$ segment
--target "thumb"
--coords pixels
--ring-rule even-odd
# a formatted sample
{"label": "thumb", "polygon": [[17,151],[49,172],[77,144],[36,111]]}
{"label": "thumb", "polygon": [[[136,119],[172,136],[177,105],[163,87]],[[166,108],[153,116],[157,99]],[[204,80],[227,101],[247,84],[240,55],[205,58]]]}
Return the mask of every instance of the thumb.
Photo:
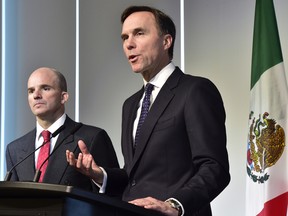
{"label": "thumb", "polygon": [[82,153],[85,154],[90,154],[90,153],[85,143],[83,142],[85,141],[79,140],[78,143],[79,148]]}

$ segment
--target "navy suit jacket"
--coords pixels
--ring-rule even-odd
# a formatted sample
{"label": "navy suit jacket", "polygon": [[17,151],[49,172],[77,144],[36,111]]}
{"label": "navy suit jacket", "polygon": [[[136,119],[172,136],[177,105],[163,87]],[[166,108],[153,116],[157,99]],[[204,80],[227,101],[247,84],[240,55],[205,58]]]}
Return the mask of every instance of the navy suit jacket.
{"label": "navy suit jacket", "polygon": [[129,200],[151,196],[163,200],[173,197],[180,201],[184,207],[186,215],[211,215],[210,203],[228,184],[230,180],[228,157],[226,146],[225,111],[220,94],[214,84],[207,79],[184,74],[177,66],[176,69],[168,79],[160,91],[149,112],[142,127],[137,147],[133,156],[133,145],[132,130],[139,102],[143,94],[143,88],[125,101],[123,106],[122,121],[122,148],[124,159],[124,170],[107,170],[108,178],[107,191],[123,188],[123,200]]}
{"label": "navy suit jacket", "polygon": [[[67,149],[75,153],[77,158],[80,151],[78,147],[78,140],[82,140],[86,143],[87,147],[98,165],[104,167],[119,168],[117,157],[108,134],[103,129],[96,127],[85,125],[84,124],[72,135],[71,135],[61,143],[63,139],[69,134],[78,123],[72,120],[67,116],[64,126],[65,126],[64,130],[60,133],[54,148],[61,144],[54,154],[50,157],[48,165],[43,181],[45,183],[68,185],[74,186],[83,189],[92,191],[98,191],[98,188],[93,184],[89,178],[83,175],[72,167],[68,165],[66,158],[66,151]],[[35,144],[36,128],[22,137],[8,144],[6,151],[6,156],[7,170],[10,170],[17,162],[22,160],[26,156],[35,149]],[[16,167],[12,174],[11,181],[32,181],[35,174],[35,158],[34,154],[28,158]]]}

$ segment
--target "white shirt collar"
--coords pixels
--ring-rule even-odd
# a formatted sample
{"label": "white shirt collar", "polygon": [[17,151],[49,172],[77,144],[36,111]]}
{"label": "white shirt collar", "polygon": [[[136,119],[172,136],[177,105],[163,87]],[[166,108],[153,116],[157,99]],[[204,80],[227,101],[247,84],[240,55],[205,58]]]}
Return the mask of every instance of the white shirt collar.
{"label": "white shirt collar", "polygon": [[[159,72],[148,82],[152,84],[157,88],[161,88],[167,80],[171,74],[172,74],[176,67],[175,66],[173,63],[174,62],[171,62],[167,65]],[[146,87],[147,82],[144,78],[144,84]]]}
{"label": "white shirt collar", "polygon": [[[63,125],[66,119],[66,114],[64,113],[61,117],[52,124],[47,130],[50,131],[51,134],[53,134],[57,129]],[[36,136],[38,140],[41,136],[42,131],[45,130],[45,129],[40,126],[38,122],[36,122]]]}

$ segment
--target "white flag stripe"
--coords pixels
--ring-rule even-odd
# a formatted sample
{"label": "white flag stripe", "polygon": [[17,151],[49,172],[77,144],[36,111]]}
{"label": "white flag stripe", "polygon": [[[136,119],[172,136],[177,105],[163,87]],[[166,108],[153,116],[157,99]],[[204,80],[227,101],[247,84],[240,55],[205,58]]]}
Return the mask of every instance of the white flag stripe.
{"label": "white flag stripe", "polygon": [[[269,113],[268,119],[269,118],[276,120],[276,124],[281,126],[285,132],[285,136],[287,136],[288,123],[287,120],[287,106],[288,96],[287,85],[283,62],[280,63],[264,72],[259,80],[255,85],[251,91],[250,110],[254,112],[255,119],[259,118],[259,116],[266,112]],[[246,192],[247,195],[246,200],[248,208],[246,208],[246,216],[255,216],[260,213],[264,206],[264,203],[288,191],[288,169],[287,171],[288,158],[287,143],[285,139],[286,146],[281,156],[274,166],[264,169],[263,176],[267,173],[269,175],[269,179],[263,183],[255,182],[251,179],[248,179],[247,183]],[[257,173],[260,177],[261,174]]]}

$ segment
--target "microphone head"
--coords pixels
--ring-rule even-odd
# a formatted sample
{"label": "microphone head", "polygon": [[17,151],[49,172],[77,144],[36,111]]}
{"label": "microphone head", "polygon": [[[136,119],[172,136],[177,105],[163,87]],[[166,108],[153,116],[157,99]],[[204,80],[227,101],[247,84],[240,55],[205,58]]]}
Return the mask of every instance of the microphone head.
{"label": "microphone head", "polygon": [[41,173],[40,169],[37,169],[34,176],[33,181],[34,182],[39,182],[39,181],[41,174]]}

